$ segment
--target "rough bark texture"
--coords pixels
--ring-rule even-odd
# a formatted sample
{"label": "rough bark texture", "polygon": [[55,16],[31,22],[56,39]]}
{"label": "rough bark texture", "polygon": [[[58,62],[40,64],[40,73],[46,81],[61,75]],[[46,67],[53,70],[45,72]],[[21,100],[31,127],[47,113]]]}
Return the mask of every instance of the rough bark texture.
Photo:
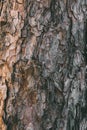
{"label": "rough bark texture", "polygon": [[0,130],[87,130],[87,0],[0,0]]}

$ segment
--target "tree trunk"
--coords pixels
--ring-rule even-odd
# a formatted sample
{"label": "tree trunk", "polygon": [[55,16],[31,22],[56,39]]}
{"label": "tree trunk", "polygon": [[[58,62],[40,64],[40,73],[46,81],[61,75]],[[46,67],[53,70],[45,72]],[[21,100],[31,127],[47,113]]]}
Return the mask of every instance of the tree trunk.
{"label": "tree trunk", "polygon": [[0,130],[87,130],[87,35],[87,0],[0,0]]}

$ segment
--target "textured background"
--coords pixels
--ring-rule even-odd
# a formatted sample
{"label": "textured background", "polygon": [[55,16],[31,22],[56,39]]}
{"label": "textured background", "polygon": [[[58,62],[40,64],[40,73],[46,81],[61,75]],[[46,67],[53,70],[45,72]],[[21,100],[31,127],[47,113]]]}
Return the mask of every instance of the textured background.
{"label": "textured background", "polygon": [[0,130],[87,130],[87,0],[0,0]]}

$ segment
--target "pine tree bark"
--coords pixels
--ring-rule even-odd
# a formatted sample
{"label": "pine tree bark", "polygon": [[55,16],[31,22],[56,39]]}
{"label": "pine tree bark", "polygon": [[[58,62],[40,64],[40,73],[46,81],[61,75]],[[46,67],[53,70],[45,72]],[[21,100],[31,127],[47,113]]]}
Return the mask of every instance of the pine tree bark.
{"label": "pine tree bark", "polygon": [[0,130],[87,130],[87,35],[87,1],[85,0],[28,0],[0,0]]}

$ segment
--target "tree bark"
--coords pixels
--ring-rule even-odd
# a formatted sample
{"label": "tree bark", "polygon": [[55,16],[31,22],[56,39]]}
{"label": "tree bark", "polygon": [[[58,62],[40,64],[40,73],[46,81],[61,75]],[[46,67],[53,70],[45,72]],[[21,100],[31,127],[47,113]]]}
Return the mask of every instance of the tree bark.
{"label": "tree bark", "polygon": [[0,130],[87,130],[87,1],[85,0],[28,0],[0,0]]}

